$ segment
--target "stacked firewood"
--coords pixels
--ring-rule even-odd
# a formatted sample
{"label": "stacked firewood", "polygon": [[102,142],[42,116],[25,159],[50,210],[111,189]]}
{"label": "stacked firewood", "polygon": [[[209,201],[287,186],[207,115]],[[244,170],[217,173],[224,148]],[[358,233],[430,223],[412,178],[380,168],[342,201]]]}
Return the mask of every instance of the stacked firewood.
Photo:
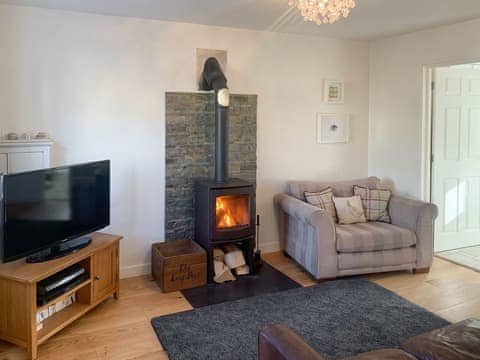
{"label": "stacked firewood", "polygon": [[216,247],[213,252],[214,262],[214,269],[215,273],[214,282],[221,283],[236,280],[236,276],[249,274],[250,270],[246,263],[244,255],[241,249],[231,243],[222,248]]}

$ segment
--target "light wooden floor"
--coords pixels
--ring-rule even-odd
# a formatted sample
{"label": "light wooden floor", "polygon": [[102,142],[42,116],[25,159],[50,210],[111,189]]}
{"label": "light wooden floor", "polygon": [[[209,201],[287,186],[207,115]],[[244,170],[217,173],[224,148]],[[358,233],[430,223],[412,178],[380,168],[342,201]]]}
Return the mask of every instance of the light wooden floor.
{"label": "light wooden floor", "polygon": [[[163,294],[148,276],[121,280],[121,296],[119,300],[108,300],[88,314],[42,345],[39,350],[39,360],[93,360],[100,359],[133,360],[167,359],[166,353],[162,349],[150,324],[150,319],[155,316],[184,311],[192,308],[179,292]],[[451,321],[457,321],[474,316],[480,316],[480,273],[476,272],[436,257],[430,273],[414,275],[408,272],[400,272],[368,276],[376,283],[389,289],[415,303]],[[317,284],[313,279],[291,260],[287,258],[281,253],[264,254],[265,260],[304,286],[309,286]],[[0,341],[0,360],[28,359],[24,350]]]}

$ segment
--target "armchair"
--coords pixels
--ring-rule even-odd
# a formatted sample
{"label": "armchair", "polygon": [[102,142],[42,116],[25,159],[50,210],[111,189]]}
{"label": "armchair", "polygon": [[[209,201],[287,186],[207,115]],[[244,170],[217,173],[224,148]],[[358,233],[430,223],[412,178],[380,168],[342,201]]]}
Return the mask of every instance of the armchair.
{"label": "armchair", "polygon": [[353,185],[358,185],[371,188],[379,188],[380,180],[374,176],[364,179],[331,183],[317,182],[292,181],[287,184],[287,193],[275,195],[274,201],[278,212],[278,219],[280,242],[282,249],[300,264],[317,279],[324,279],[350,275],[401,270],[428,271],[433,259],[433,224],[438,211],[435,205],[416,200],[393,195],[390,200],[388,208],[392,220],[391,224],[376,222],[346,225],[335,224],[332,218],[327,212],[304,201],[304,191],[315,192],[331,186],[336,196],[353,196]]}

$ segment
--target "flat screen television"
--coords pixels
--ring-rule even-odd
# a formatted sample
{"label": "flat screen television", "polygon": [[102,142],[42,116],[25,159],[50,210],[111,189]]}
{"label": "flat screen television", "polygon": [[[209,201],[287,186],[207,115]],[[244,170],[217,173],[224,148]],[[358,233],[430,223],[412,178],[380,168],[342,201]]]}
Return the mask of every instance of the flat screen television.
{"label": "flat screen television", "polygon": [[28,256],[26,262],[39,262],[66,255],[89,244],[91,240],[87,235],[108,226],[110,222],[110,162],[107,160],[5,175],[1,176],[1,189],[0,258],[4,263]]}

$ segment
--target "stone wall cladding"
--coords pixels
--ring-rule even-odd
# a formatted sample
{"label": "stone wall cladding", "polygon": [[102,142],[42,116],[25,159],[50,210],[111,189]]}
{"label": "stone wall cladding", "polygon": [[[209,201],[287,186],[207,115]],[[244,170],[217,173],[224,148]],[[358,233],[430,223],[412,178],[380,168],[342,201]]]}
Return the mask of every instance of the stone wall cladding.
{"label": "stone wall cladding", "polygon": [[[197,179],[214,177],[214,139],[215,126],[214,93],[189,93],[167,92],[166,97],[166,153],[165,240],[194,239],[194,184]],[[229,176],[233,178],[240,178],[256,184],[256,146],[257,96],[231,94],[229,118]]]}

